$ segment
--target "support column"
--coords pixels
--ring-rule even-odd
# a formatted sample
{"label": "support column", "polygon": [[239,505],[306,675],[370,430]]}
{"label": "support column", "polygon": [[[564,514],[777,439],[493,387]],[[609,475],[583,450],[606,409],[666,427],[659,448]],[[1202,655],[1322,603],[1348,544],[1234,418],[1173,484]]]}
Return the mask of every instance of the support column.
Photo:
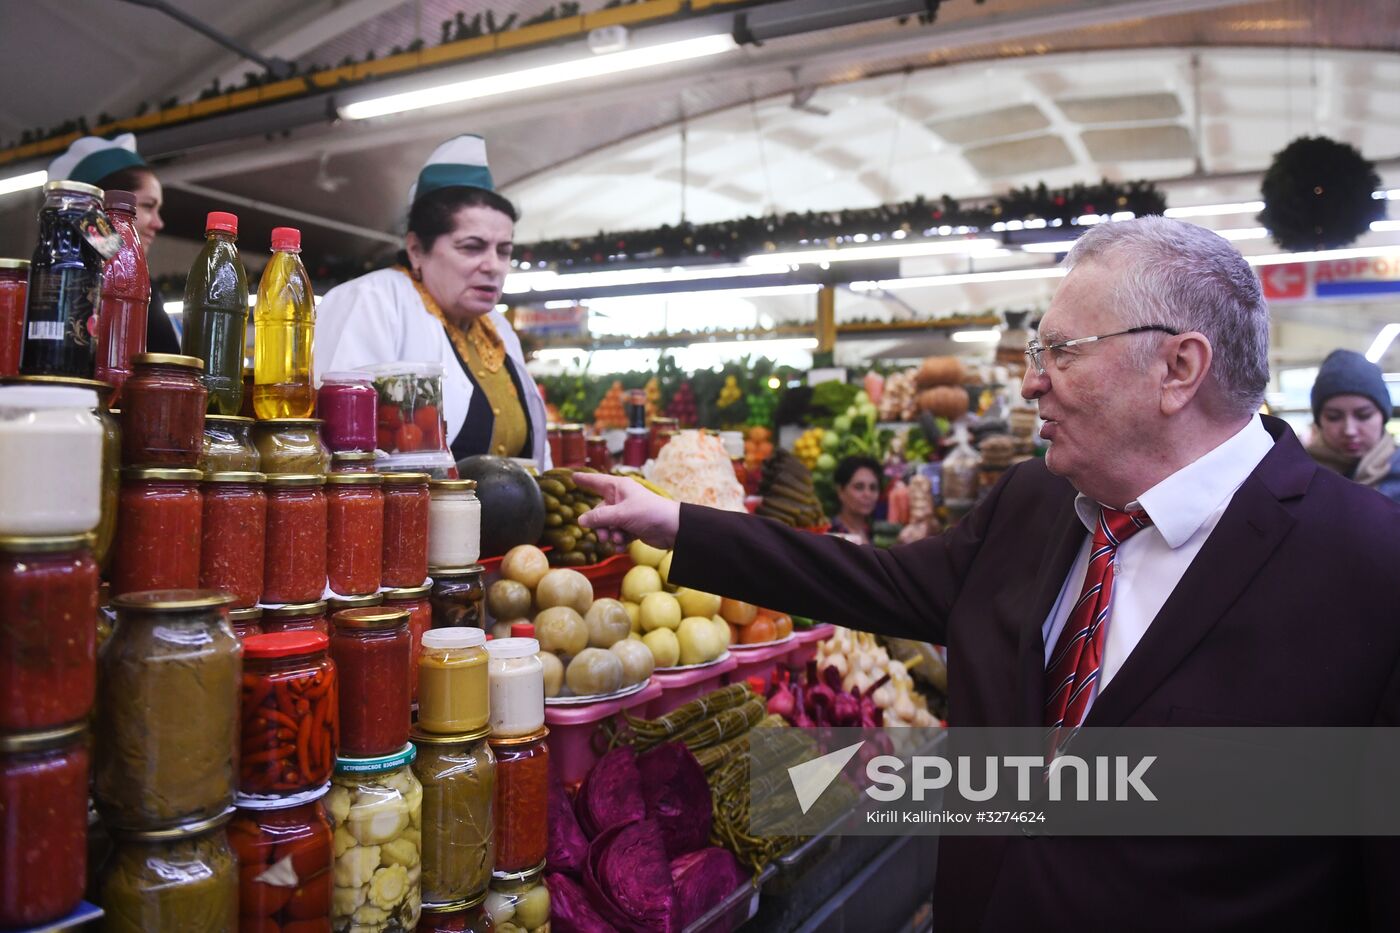
{"label": "support column", "polygon": [[836,288],[832,285],[823,285],[817,295],[817,334],[818,344],[817,353],[830,353],[834,352],[837,334],[835,316],[835,304]]}

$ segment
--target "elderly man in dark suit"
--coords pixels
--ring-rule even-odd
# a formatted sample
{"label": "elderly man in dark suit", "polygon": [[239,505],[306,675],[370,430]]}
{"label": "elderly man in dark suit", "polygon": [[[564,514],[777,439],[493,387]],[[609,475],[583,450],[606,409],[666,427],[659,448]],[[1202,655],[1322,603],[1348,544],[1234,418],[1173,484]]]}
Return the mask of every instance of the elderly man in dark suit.
{"label": "elderly man in dark suit", "polygon": [[[948,645],[950,720],[967,726],[1400,725],[1400,507],[1313,464],[1284,422],[1257,414],[1268,378],[1268,313],[1257,278],[1231,244],[1203,228],[1154,216],[1089,229],[1066,258],[1067,272],[1030,348],[1023,395],[1039,404],[1048,456],[1012,468],[967,519],[941,537],[886,551],[793,531],[770,521],[669,502],[619,479],[578,478],[607,498],[584,522],[676,548],[670,577],[675,582],[868,630]],[[943,930],[1400,930],[1393,890],[1400,868],[1393,843],[1326,838],[1015,837],[942,839],[934,925]]]}

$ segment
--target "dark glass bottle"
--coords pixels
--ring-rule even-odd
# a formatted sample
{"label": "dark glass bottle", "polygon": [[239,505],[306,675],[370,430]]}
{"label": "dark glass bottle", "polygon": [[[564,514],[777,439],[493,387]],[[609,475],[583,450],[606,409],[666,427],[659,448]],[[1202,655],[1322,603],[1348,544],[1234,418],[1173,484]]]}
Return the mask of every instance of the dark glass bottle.
{"label": "dark glass bottle", "polygon": [[192,266],[185,289],[184,312],[183,354],[204,360],[203,380],[208,390],[208,412],[219,415],[239,415],[243,400],[243,362],[249,311],[247,277],[236,246],[237,217],[227,212],[210,212],[206,222],[206,244]]}

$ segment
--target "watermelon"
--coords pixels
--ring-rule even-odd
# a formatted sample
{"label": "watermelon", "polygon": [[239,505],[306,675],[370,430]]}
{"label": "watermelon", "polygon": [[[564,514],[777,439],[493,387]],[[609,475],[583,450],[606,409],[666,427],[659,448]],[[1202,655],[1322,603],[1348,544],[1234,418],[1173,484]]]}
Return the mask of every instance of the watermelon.
{"label": "watermelon", "polygon": [[511,459],[486,455],[474,455],[458,461],[457,467],[460,478],[476,480],[477,496],[481,503],[481,554],[484,558],[504,555],[510,548],[523,544],[537,544],[544,529],[545,508],[542,494],[536,481],[524,467]]}

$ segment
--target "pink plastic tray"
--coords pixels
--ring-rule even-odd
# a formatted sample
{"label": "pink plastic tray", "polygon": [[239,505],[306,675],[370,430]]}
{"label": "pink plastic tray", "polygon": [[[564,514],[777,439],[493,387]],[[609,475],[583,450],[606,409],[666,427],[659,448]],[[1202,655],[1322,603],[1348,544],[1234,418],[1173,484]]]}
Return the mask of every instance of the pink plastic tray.
{"label": "pink plastic tray", "polygon": [[[574,785],[582,780],[606,748],[600,748],[599,724],[615,716],[621,711],[634,710],[653,702],[662,696],[663,689],[655,674],[647,687],[637,693],[617,699],[582,705],[546,707],[545,719],[550,731],[548,741],[551,763],[566,785]],[[594,743],[595,736],[599,737],[599,743]]]}
{"label": "pink plastic tray", "polygon": [[816,656],[817,644],[831,636],[835,630],[833,625],[823,623],[806,630],[798,629],[794,631],[794,637],[791,643],[794,647],[784,663],[790,667],[803,667],[810,660]]}
{"label": "pink plastic tray", "polygon": [[795,637],[770,646],[744,650],[732,653],[737,660],[737,666],[725,676],[725,684],[731,684],[747,680],[751,677],[760,677],[766,684],[771,681],[773,672],[783,658],[801,646]]}
{"label": "pink plastic tray", "polygon": [[725,676],[736,668],[738,661],[732,651],[728,658],[710,667],[672,673],[653,673],[652,684],[661,684],[663,694],[647,707],[647,717],[654,719],[665,715],[678,707],[718,688],[723,685]]}

